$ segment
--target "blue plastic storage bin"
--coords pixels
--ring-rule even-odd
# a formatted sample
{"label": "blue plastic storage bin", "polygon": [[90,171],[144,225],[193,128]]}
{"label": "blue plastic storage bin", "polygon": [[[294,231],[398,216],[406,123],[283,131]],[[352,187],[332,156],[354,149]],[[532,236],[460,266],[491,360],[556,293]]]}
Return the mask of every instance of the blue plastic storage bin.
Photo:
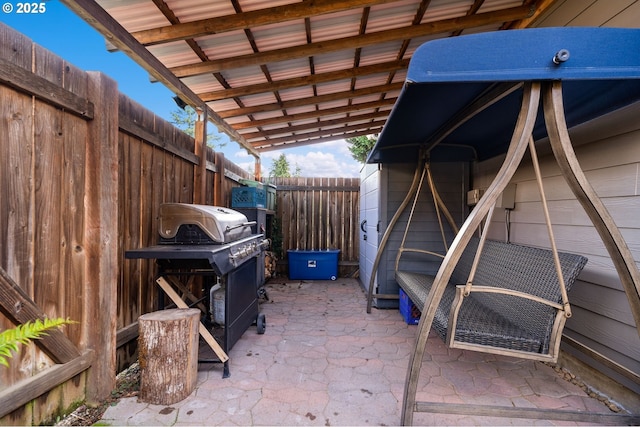
{"label": "blue plastic storage bin", "polygon": [[340,250],[324,250],[320,251],[300,250],[288,250],[289,278],[297,280],[336,280],[338,276],[338,257]]}
{"label": "blue plastic storage bin", "polygon": [[403,290],[401,287],[399,290],[399,310],[406,323],[410,325],[415,325],[419,323],[421,313],[420,311]]}

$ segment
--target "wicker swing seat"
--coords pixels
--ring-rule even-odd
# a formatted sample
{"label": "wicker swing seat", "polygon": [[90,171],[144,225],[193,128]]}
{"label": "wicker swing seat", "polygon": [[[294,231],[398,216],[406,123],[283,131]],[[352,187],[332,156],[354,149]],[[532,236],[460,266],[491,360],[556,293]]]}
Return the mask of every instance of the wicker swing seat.
{"label": "wicker swing seat", "polygon": [[[464,286],[469,276],[479,239],[472,239],[462,255],[451,277],[436,311],[432,327],[444,341],[455,347],[472,348],[477,351],[486,351],[486,347],[505,349],[509,351],[532,353],[531,358],[548,361],[549,354],[553,355],[556,344],[553,340],[562,336],[555,331],[557,312],[555,308],[539,301],[520,296],[520,293],[561,304],[562,300],[552,252],[546,249],[490,240],[485,242],[475,276],[473,291],[468,297],[461,298]],[[424,307],[435,276],[399,270],[395,275],[398,284],[418,307]],[[580,255],[558,252],[567,291],[569,291],[588,260]],[[452,307],[458,310],[454,331],[449,331]],[[489,286],[493,292],[475,291]],[[516,291],[517,295],[505,294],[501,290]]]}

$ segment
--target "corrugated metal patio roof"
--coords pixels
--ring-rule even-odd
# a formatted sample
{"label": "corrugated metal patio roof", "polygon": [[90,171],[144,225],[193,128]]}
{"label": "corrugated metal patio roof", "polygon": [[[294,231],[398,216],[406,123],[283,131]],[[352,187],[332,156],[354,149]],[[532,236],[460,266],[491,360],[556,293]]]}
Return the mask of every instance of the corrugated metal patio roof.
{"label": "corrugated metal patio roof", "polygon": [[68,6],[102,33],[109,44],[125,52],[190,105],[206,110],[208,119],[254,155],[270,150],[293,147],[364,135],[374,135],[380,132],[400,92],[410,58],[417,47],[428,40],[477,32],[526,27],[554,4],[552,0],[317,0],[298,1],[283,0],[62,0]]}

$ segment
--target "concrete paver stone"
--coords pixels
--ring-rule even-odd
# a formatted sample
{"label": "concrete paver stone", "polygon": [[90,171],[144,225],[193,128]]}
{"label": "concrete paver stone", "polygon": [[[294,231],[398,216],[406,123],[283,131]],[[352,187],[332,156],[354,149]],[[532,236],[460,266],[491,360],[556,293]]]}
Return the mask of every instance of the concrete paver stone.
{"label": "concrete paver stone", "polygon": [[[200,363],[196,390],[187,399],[170,406],[152,405],[140,402],[136,397],[122,399],[103,414],[103,423],[113,425],[387,425],[396,425],[400,422],[401,404],[408,361],[415,340],[416,326],[406,324],[397,310],[383,309],[367,314],[364,291],[355,279],[340,279],[333,281],[291,281],[276,278],[266,285],[269,301],[261,302],[261,312],[266,315],[266,332],[259,336],[252,326],[229,352],[231,377],[222,379],[222,364]],[[434,402],[486,404],[526,407],[561,408],[604,412],[608,409],[600,402],[587,396],[579,387],[564,380],[551,367],[540,363],[447,348],[433,332],[427,345],[429,357],[422,370],[416,399]],[[417,413],[414,417],[414,424],[457,425],[573,425],[577,423]]]}

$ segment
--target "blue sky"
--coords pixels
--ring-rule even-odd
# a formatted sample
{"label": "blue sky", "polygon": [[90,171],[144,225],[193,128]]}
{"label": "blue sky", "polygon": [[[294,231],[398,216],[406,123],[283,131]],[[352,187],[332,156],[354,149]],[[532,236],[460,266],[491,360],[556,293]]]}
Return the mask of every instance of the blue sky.
{"label": "blue sky", "polygon": [[[176,111],[177,107],[173,99],[174,94],[160,83],[151,83],[147,72],[121,52],[110,53],[106,50],[104,38],[96,31],[57,0],[42,1],[46,10],[42,13],[21,14],[17,13],[18,0],[2,0],[1,22],[24,34],[35,42],[80,68],[87,71],[100,71],[117,81],[120,91],[166,120],[171,120],[171,111]],[[332,142],[285,150],[262,153],[262,174],[266,176],[275,158],[284,153],[293,169],[300,167],[302,176],[313,177],[358,177],[361,166],[350,155],[346,142],[341,140]],[[221,151],[232,161],[248,170],[253,170],[254,158],[250,156],[234,142],[229,140],[223,133],[220,141],[228,141]],[[208,132],[212,132],[211,125]]]}

